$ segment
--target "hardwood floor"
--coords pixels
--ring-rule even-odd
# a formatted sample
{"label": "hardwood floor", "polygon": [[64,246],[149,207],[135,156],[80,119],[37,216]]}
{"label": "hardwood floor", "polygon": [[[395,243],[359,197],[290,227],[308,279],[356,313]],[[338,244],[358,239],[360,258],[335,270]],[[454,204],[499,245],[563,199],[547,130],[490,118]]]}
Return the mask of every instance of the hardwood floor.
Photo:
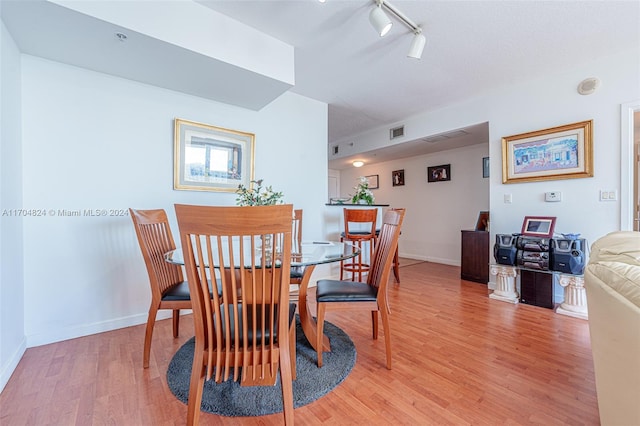
{"label": "hardwood floor", "polygon": [[[393,371],[386,370],[383,335],[376,341],[371,340],[370,317],[367,313],[330,312],[326,318],[347,332],[357,348],[356,365],[346,380],[331,393],[309,405],[296,409],[294,418],[298,424],[427,425],[599,425],[599,419],[587,321],[555,314],[552,310],[520,304],[516,305],[489,299],[485,285],[460,280],[458,267],[423,262],[401,267],[401,285],[390,284],[393,357]],[[193,334],[190,316],[182,317],[180,338],[173,340],[169,319],[156,323],[149,369],[142,369],[144,325],[28,349],[0,397],[0,425],[166,425],[185,424],[186,406],[177,400],[168,389],[165,374],[172,355]],[[245,418],[227,418],[202,413],[202,424],[278,425],[282,423],[282,415]]]}

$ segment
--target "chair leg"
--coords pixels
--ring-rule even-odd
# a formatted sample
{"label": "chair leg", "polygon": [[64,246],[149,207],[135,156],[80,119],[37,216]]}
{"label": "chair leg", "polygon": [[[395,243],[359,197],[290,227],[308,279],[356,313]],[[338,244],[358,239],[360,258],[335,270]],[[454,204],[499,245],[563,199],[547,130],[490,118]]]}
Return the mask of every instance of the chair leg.
{"label": "chair leg", "polygon": [[399,259],[398,248],[396,248],[393,261],[393,270],[394,276],[396,283],[400,284],[399,269]]}
{"label": "chair leg", "polygon": [[192,366],[192,371],[188,399],[187,426],[195,426],[199,425],[199,418],[201,410],[201,406],[206,369],[203,361],[204,357],[204,351],[203,347],[198,348],[197,342],[194,354],[194,358]]}
{"label": "chair leg", "polygon": [[296,327],[296,323],[297,322],[293,321],[290,330],[289,337],[289,347],[291,367],[291,372],[292,380],[296,380]]}
{"label": "chair leg", "polygon": [[382,317],[383,328],[385,339],[386,363],[386,367],[389,371],[392,369],[391,346],[391,334],[390,327],[389,316],[388,312],[384,309],[379,309]]}
{"label": "chair leg", "polygon": [[378,336],[378,318],[377,311],[371,311],[372,319],[373,340],[377,340]]}
{"label": "chair leg", "polygon": [[173,312],[173,337],[176,338],[179,336],[179,328],[180,310],[178,309],[174,309]]}
{"label": "chair leg", "polygon": [[280,373],[282,394],[283,398],[283,412],[285,420],[285,425],[294,425],[294,413],[293,398],[292,381],[293,377],[292,370],[292,363],[290,357],[290,352],[286,350],[280,350],[279,353]]}
{"label": "chair leg", "polygon": [[324,303],[317,303],[317,313],[316,317],[317,325],[316,341],[317,359],[317,365],[319,368],[322,367],[323,341],[323,332],[324,324],[325,308]]}
{"label": "chair leg", "polygon": [[156,316],[158,310],[158,306],[150,306],[148,316],[145,332],[144,346],[143,353],[143,368],[149,368],[150,349]]}

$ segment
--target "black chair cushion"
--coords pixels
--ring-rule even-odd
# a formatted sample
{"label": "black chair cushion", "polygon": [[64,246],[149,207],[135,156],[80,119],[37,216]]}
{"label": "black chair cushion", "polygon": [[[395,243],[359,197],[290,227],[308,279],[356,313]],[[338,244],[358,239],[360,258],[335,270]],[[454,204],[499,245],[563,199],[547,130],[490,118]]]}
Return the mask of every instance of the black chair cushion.
{"label": "black chair cushion", "polygon": [[290,270],[290,278],[293,279],[301,279],[303,276],[303,267],[291,267]]}
{"label": "black chair cushion", "polygon": [[[187,281],[183,281],[167,290],[162,297],[162,301],[183,301],[190,300],[190,293],[188,283]],[[218,294],[222,294],[221,285],[221,281],[217,279]],[[210,297],[213,297],[211,281],[209,283]]]}
{"label": "black chair cushion", "polygon": [[[368,235],[371,233],[368,231],[351,231],[350,234],[353,235]],[[343,239],[346,235],[345,231],[341,232],[341,237],[343,237]],[[380,229],[376,230],[376,236],[379,235]]]}
{"label": "black chair cushion", "polygon": [[321,280],[317,282],[316,298],[318,303],[327,302],[342,302],[373,301],[377,301],[377,289],[365,283],[348,281],[332,280]]}

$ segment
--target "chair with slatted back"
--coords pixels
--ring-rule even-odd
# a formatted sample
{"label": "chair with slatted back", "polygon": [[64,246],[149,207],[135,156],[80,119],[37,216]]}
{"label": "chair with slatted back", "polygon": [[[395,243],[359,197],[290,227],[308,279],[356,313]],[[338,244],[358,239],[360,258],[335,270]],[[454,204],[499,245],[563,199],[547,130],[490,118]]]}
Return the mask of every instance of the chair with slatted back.
{"label": "chair with slatted back", "polygon": [[148,210],[139,210],[129,209],[148,274],[151,291],[151,300],[146,327],[143,357],[143,367],[148,368],[149,364],[151,341],[157,312],[161,309],[173,309],[173,337],[178,338],[180,309],[192,309],[188,284],[184,281],[181,267],[177,265],[168,263],[164,259],[165,253],[176,248],[165,210],[160,209]]}
{"label": "chair with slatted back", "polygon": [[341,262],[340,275],[340,280],[344,280],[344,273],[351,274],[352,281],[363,281],[362,276],[370,271],[370,265],[376,242],[376,223],[378,211],[376,208],[370,209],[352,209],[344,208],[344,231],[341,235],[341,241],[345,241],[351,243],[357,247],[360,252],[359,255],[346,261]]}
{"label": "chair with slatted back", "polygon": [[[229,380],[239,381],[241,386],[273,386],[279,375],[282,388],[285,424],[293,425],[293,398],[292,381],[295,377],[295,305],[289,304],[289,291],[292,233],[292,205],[235,207],[195,206],[175,204],[186,272],[192,297],[195,337],[195,348],[188,402],[187,425],[198,425],[204,381],[212,379],[217,383]],[[221,295],[214,294],[212,299],[206,297],[207,279],[213,275],[221,281]]]}
{"label": "chair with slatted back", "polygon": [[387,285],[389,280],[394,257],[405,212],[404,210],[389,210],[384,215],[370,270],[368,274],[366,283],[337,280],[318,280],[316,292],[317,312],[317,327],[316,342],[318,367],[322,367],[322,348],[324,321],[326,311],[333,310],[346,310],[352,312],[358,309],[370,311],[372,316],[373,340],[378,338],[378,311],[382,319],[385,340],[386,358],[386,368],[391,370],[391,347],[389,317],[390,310],[387,295]]}

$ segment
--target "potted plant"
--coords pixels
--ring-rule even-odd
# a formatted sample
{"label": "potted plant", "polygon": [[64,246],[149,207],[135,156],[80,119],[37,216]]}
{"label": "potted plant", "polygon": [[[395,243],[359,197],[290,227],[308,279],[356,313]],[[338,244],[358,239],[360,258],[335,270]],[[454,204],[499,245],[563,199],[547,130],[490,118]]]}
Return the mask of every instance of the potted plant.
{"label": "potted plant", "polygon": [[249,189],[240,183],[236,192],[237,196],[236,203],[239,206],[260,206],[282,204],[283,202],[283,192],[273,191],[272,186],[268,186],[263,189],[263,179],[252,180]]}
{"label": "potted plant", "polygon": [[356,191],[352,198],[352,204],[363,204],[372,205],[374,202],[374,198],[373,194],[369,188],[369,183],[366,177],[362,176],[358,178],[358,183],[356,187],[353,187]]}

